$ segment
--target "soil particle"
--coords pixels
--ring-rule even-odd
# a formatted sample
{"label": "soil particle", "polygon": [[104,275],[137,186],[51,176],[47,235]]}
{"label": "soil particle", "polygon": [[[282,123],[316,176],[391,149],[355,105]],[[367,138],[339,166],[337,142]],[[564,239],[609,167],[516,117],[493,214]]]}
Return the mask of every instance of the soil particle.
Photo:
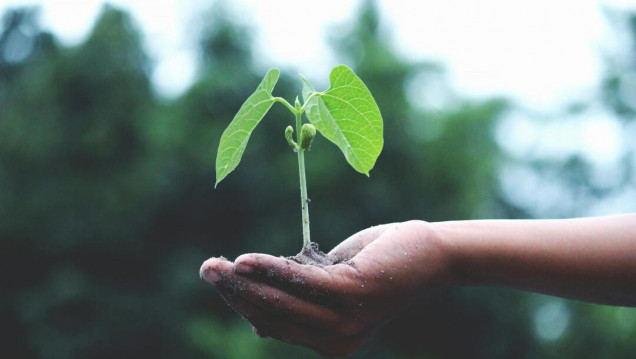
{"label": "soil particle", "polygon": [[294,261],[300,264],[317,266],[318,267],[323,267],[333,265],[342,262],[342,260],[334,257],[319,250],[318,244],[314,242],[310,242],[309,247],[303,247],[300,253],[294,256],[287,257],[287,259]]}

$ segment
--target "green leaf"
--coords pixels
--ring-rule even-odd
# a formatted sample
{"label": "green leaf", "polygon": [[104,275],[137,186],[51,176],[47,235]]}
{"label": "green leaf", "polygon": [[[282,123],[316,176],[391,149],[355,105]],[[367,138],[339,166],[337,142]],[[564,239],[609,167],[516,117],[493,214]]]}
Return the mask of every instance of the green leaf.
{"label": "green leaf", "polygon": [[[349,68],[342,64],[332,69],[330,76],[331,85],[329,89],[312,97],[307,105],[306,110],[307,117],[320,133],[340,148],[349,164],[357,171],[369,176],[369,172],[374,166],[383,146],[383,121],[378,107],[371,93],[359,77]],[[303,78],[303,97],[305,101],[316,91],[307,80]]]}
{"label": "green leaf", "polygon": [[222,135],[217,153],[216,164],[216,178],[215,187],[231,172],[238,166],[252,132],[271,107],[275,101],[271,93],[279,78],[279,69],[270,69],[254,93],[248,97]]}

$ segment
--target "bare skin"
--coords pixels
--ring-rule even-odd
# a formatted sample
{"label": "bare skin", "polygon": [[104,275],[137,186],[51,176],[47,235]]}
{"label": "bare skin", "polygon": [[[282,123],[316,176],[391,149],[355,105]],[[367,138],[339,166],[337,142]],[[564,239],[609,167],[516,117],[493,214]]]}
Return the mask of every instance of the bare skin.
{"label": "bare skin", "polygon": [[616,216],[565,220],[495,220],[428,223],[417,221],[382,225],[366,229],[345,240],[329,253],[345,262],[320,268],[264,254],[244,254],[232,262],[219,258],[211,258],[202,264],[200,276],[215,285],[224,299],[253,325],[257,334],[308,347],[326,355],[350,355],[379,327],[413,303],[420,293],[433,285],[487,285],[514,288],[603,304],[636,306],[636,214]]}

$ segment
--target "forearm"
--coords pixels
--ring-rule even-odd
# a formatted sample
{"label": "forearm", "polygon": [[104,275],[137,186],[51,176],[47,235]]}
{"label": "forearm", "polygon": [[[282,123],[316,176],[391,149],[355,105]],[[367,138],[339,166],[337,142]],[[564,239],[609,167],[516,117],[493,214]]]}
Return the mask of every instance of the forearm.
{"label": "forearm", "polygon": [[636,215],[632,215],[560,220],[482,220],[432,223],[431,227],[435,236],[443,243],[452,263],[453,278],[463,285],[490,285],[514,288],[581,300],[614,305],[636,306]]}

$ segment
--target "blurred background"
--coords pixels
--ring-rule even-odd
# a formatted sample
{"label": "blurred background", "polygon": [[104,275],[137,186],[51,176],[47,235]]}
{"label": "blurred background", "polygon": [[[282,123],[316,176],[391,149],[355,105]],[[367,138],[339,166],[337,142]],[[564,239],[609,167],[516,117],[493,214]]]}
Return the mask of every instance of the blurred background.
{"label": "blurred background", "polygon": [[[293,1],[179,2],[114,1],[111,5],[96,1],[10,1],[1,3],[0,52],[0,275],[4,284],[0,297],[0,344],[3,358],[265,358],[318,357],[311,351],[258,337],[197,274],[200,264],[209,257],[223,255],[231,259],[247,251],[293,256],[302,247],[296,160],[282,136],[292,117],[276,105],[253,134],[240,167],[214,191],[214,160],[221,133],[269,67],[280,67],[283,74],[274,93],[291,101],[301,88],[297,73],[303,72],[319,90],[326,88],[329,69],[340,62],[351,66],[373,92],[385,120],[385,148],[369,179],[351,170],[337,148],[318,136],[307,159],[313,237],[326,251],[351,234],[374,224],[412,219],[435,221],[484,218],[556,218],[635,212],[636,206],[636,3],[628,1],[505,2],[325,1],[308,4]],[[415,306],[389,324],[356,354],[355,358],[630,358],[636,353],[636,309],[587,304],[546,296],[492,288],[444,288],[427,292]]]}

